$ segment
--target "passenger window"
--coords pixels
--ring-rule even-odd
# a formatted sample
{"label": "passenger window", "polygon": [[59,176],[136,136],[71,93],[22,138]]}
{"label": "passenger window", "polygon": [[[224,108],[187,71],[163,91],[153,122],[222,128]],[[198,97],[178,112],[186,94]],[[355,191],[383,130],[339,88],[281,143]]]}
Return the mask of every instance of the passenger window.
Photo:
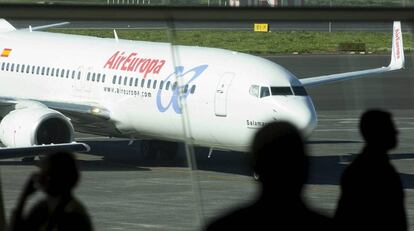
{"label": "passenger window", "polygon": [[114,74],[112,81],[113,84],[116,84],[116,80],[117,76],[115,75]]}
{"label": "passenger window", "polygon": [[30,71],[30,65],[27,65],[26,70],[27,75]]}
{"label": "passenger window", "polygon": [[1,68],[2,72],[5,68],[5,63],[3,61]]}
{"label": "passenger window", "polygon": [[80,80],[81,78],[81,73],[82,72],[78,71],[77,79]]}
{"label": "passenger window", "polygon": [[122,76],[119,76],[118,83],[119,85],[122,84]]}
{"label": "passenger window", "polygon": [[138,85],[139,79],[137,77],[135,80],[135,87],[139,86]]}
{"label": "passenger window", "polygon": [[190,93],[193,94],[195,93],[196,84],[195,86],[194,84],[191,88]]}
{"label": "passenger window", "polygon": [[187,83],[184,88],[183,92],[185,95],[188,91],[189,86]]}
{"label": "passenger window", "polygon": [[32,74],[35,74],[35,66],[32,66]]}
{"label": "passenger window", "polygon": [[265,97],[270,96],[270,91],[268,87],[261,87],[260,95],[260,99],[261,98]]}
{"label": "passenger window", "polygon": [[55,69],[53,67],[51,70],[51,76],[54,76]]}
{"label": "passenger window", "polygon": [[39,75],[40,73],[40,66],[37,66],[36,70],[36,74]]}
{"label": "passenger window", "polygon": [[151,84],[151,79],[149,79],[147,83],[147,88],[150,88]]}
{"label": "passenger window", "polygon": [[66,71],[66,78],[69,78],[69,72],[71,71],[67,70]]}
{"label": "passenger window", "polygon": [[132,86],[133,84],[133,80],[135,80],[131,77],[129,82],[129,86]]}
{"label": "passenger window", "polygon": [[63,78],[64,76],[65,70],[63,69],[61,69],[61,75],[59,76]]}
{"label": "passenger window", "polygon": [[170,85],[170,81],[169,80],[166,84],[166,90],[169,90]]}
{"label": "passenger window", "polygon": [[141,88],[143,88],[145,83],[145,79],[142,79],[141,82]]}
{"label": "passenger window", "polygon": [[41,75],[45,75],[45,67],[42,67],[41,71]]}
{"label": "passenger window", "polygon": [[19,70],[20,64],[17,64],[16,67],[16,72],[19,72],[20,68]]}
{"label": "passenger window", "polygon": [[87,79],[85,80],[89,81],[90,79],[90,72],[88,72],[87,75]]}
{"label": "passenger window", "polygon": [[124,85],[126,86],[128,81],[128,77],[124,77]]}
{"label": "passenger window", "polygon": [[251,85],[249,90],[249,94],[255,97],[259,97],[259,91],[260,89],[258,85]]}
{"label": "passenger window", "polygon": [[47,77],[48,76],[50,71],[50,67],[47,67],[46,72]]}
{"label": "passenger window", "polygon": [[154,80],[153,85],[153,89],[156,89],[157,81],[158,80]]}
{"label": "passenger window", "polygon": [[58,67],[56,70],[56,77],[59,77],[60,69]]}
{"label": "passenger window", "polygon": [[172,84],[172,91],[175,91],[178,85],[177,82],[174,82],[173,86]]}
{"label": "passenger window", "polygon": [[100,82],[100,80],[101,74],[99,72],[97,75],[96,81],[99,82]]}
{"label": "passenger window", "polygon": [[9,71],[9,63],[7,63],[6,67],[6,71]]}
{"label": "passenger window", "polygon": [[11,64],[11,69],[10,69],[13,73],[14,69],[14,63]]}
{"label": "passenger window", "polygon": [[94,72],[92,75],[92,80],[94,83],[96,75]]}
{"label": "passenger window", "polygon": [[106,74],[103,74],[102,79],[102,83],[104,83],[105,82]]}
{"label": "passenger window", "polygon": [[160,83],[159,89],[162,89],[164,84],[164,81],[162,79]]}
{"label": "passenger window", "polygon": [[25,70],[25,65],[24,64],[21,66],[21,70],[20,70],[23,74]]}

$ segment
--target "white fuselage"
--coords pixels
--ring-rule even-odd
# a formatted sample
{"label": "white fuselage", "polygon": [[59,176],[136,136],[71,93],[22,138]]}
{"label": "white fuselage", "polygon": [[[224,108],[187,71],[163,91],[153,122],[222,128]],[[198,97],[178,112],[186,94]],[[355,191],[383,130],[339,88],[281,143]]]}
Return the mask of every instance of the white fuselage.
{"label": "white fuselage", "polygon": [[0,96],[34,100],[82,104],[82,103],[95,104],[107,109],[110,114],[110,119],[124,137],[145,137],[172,140],[182,140],[189,137],[197,145],[240,151],[247,151],[253,134],[267,122],[278,120],[287,120],[293,123],[308,136],[316,125],[316,117],[314,108],[310,98],[302,92],[303,88],[298,80],[289,72],[280,66],[263,58],[221,49],[183,46],[173,46],[167,43],[143,42],[58,34],[42,32],[13,31],[0,34],[0,51],[10,48],[10,53],[0,58]]}

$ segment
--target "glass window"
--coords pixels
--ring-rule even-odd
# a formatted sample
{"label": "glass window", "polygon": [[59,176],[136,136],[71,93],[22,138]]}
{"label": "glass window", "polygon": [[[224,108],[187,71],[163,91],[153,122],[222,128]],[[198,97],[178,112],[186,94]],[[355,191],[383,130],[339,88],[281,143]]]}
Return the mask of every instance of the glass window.
{"label": "glass window", "polygon": [[36,70],[36,74],[39,75],[40,73],[40,66],[37,66]]}
{"label": "glass window", "polygon": [[153,85],[153,89],[156,89],[157,81],[158,80],[154,80]]}
{"label": "glass window", "polygon": [[139,82],[139,79],[137,77],[135,80],[135,84],[134,82],[135,87],[137,87]]}
{"label": "glass window", "polygon": [[70,70],[66,70],[66,78],[69,78],[69,74]]}
{"label": "glass window", "polygon": [[173,82],[175,83],[173,84],[171,89],[173,90],[171,91],[175,91],[178,85],[177,82]]}
{"label": "glass window", "polygon": [[23,64],[22,63],[21,70],[20,70],[23,74],[25,70],[25,65]]}
{"label": "glass window", "polygon": [[97,82],[100,82],[100,79],[101,75],[102,74],[98,73],[96,79]]}
{"label": "glass window", "polygon": [[27,65],[26,70],[27,75],[30,71],[30,65]]}
{"label": "glass window", "polygon": [[58,67],[56,70],[56,77],[59,77],[60,69]]}
{"label": "glass window", "polygon": [[20,70],[20,64],[16,64],[16,72],[19,72]]}
{"label": "glass window", "polygon": [[260,98],[266,97],[271,95],[270,94],[269,87],[263,87],[262,85],[260,93]]}
{"label": "glass window", "polygon": [[141,88],[143,88],[145,83],[145,79],[142,79],[141,82]]}
{"label": "glass window", "polygon": [[49,76],[50,68],[51,67],[47,67],[46,71],[46,75]]}
{"label": "glass window", "polygon": [[54,76],[55,74],[55,68],[52,68],[51,71],[51,76]]}
{"label": "glass window", "polygon": [[32,66],[32,68],[31,73],[34,74],[35,74],[35,66]]}
{"label": "glass window", "polygon": [[129,82],[129,86],[132,86],[133,84],[134,79],[131,77]]}
{"label": "glass window", "polygon": [[166,88],[164,89],[169,90],[170,85],[170,81],[169,80],[166,84]]}
{"label": "glass window", "polygon": [[117,75],[114,75],[112,81],[113,84],[116,84]]}
{"label": "glass window", "polygon": [[93,73],[92,76],[92,81],[94,82],[95,81],[96,73]]}
{"label": "glass window", "polygon": [[9,71],[9,63],[7,63],[6,67],[6,71]]}
{"label": "glass window", "polygon": [[75,72],[76,71],[72,70],[71,78],[74,79],[75,77]]}
{"label": "glass window", "polygon": [[77,79],[80,80],[81,78],[81,71],[78,71]]}
{"label": "glass window", "polygon": [[190,85],[186,84],[183,90],[183,92],[185,95],[188,91],[189,86]]}
{"label": "glass window", "polygon": [[1,67],[2,72],[5,68],[5,63],[3,62],[1,66]]}
{"label": "glass window", "polygon": [[293,95],[292,91],[290,87],[271,87],[271,94],[274,95]]}
{"label": "glass window", "polygon": [[10,71],[12,71],[13,73],[14,69],[15,64],[13,62],[11,65]]}
{"label": "glass window", "polygon": [[88,71],[86,80],[89,81],[90,79],[90,77],[91,73],[89,72]]}
{"label": "glass window", "polygon": [[193,94],[195,93],[196,85],[193,85],[191,88],[190,93]]}
{"label": "glass window", "polygon": [[124,77],[124,85],[126,86],[128,82],[128,77]]}
{"label": "glass window", "polygon": [[249,94],[255,97],[259,97],[259,95],[260,87],[257,85],[251,85],[249,90]]}
{"label": "glass window", "polygon": [[61,69],[61,73],[60,77],[62,77],[63,78],[65,73],[65,69]]}
{"label": "glass window", "polygon": [[118,84],[121,85],[122,83],[122,76],[119,76],[118,79]]}
{"label": "glass window", "polygon": [[41,75],[45,75],[45,69],[47,68],[43,67],[42,67],[41,71]]}
{"label": "glass window", "polygon": [[160,83],[159,89],[162,89],[164,84],[164,81],[162,79]]}
{"label": "glass window", "polygon": [[148,79],[147,86],[147,88],[150,88],[151,84],[151,79]]}
{"label": "glass window", "polygon": [[105,82],[106,74],[103,74],[102,79],[102,83],[104,83]]}
{"label": "glass window", "polygon": [[300,96],[307,96],[308,94],[306,90],[303,86],[292,86],[292,88],[294,92],[295,95]]}

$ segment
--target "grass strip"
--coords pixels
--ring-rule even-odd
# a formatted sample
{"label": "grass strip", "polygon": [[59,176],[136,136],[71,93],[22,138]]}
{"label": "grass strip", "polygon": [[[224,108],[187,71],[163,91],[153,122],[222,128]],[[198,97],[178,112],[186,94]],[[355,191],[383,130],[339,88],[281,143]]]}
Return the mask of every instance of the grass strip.
{"label": "grass strip", "polygon": [[[281,32],[257,33],[249,31],[228,31],[206,30],[186,30],[176,32],[174,38],[174,44],[222,48],[247,53],[266,55],[273,54],[290,54],[294,53],[303,54],[322,54],[341,53],[338,49],[339,43],[364,43],[368,53],[380,53],[389,52],[391,48],[391,32],[315,32],[303,31]],[[117,34],[120,39],[136,40],[160,42],[169,42],[167,30],[120,29],[118,29]],[[73,34],[93,36],[105,38],[114,38],[113,30],[107,29],[52,29],[48,31],[55,32]],[[404,47],[406,51],[413,51],[412,35],[408,33],[403,34]]]}

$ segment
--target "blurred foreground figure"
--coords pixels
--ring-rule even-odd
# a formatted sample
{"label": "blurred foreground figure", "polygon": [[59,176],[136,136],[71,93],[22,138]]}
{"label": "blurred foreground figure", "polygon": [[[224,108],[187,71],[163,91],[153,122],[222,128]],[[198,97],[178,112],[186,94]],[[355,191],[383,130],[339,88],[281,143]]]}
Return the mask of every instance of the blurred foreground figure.
{"label": "blurred foreground figure", "polygon": [[[41,168],[39,173],[35,173],[31,176],[26,184],[12,218],[10,230],[13,231],[29,230],[38,231],[75,231],[88,231],[93,230],[90,219],[85,209],[79,201],[73,197],[72,192],[78,181],[79,177],[79,172],[73,155],[69,153],[60,152],[49,155],[42,161]],[[35,204],[26,216],[23,215],[24,206],[29,197],[38,189],[42,190],[46,194],[46,198]]]}
{"label": "blurred foreground figure", "polygon": [[400,177],[394,168],[390,163],[387,152],[397,146],[397,136],[398,132],[395,127],[390,113],[378,110],[372,110],[364,113],[361,118],[360,125],[360,131],[366,143],[362,151],[344,172],[341,181],[341,194],[335,218],[339,226],[344,230],[392,230],[394,231],[407,230],[406,214],[404,203],[404,194]]}
{"label": "blurred foreground figure", "polygon": [[254,139],[252,147],[253,163],[253,171],[258,174],[262,189],[258,199],[250,206],[242,208],[231,213],[209,225],[207,231],[226,230],[329,230],[333,230],[331,220],[308,209],[304,203],[302,197],[302,188],[308,177],[308,160],[302,138],[298,130],[291,124],[284,122],[276,122],[267,125],[258,131]]}

